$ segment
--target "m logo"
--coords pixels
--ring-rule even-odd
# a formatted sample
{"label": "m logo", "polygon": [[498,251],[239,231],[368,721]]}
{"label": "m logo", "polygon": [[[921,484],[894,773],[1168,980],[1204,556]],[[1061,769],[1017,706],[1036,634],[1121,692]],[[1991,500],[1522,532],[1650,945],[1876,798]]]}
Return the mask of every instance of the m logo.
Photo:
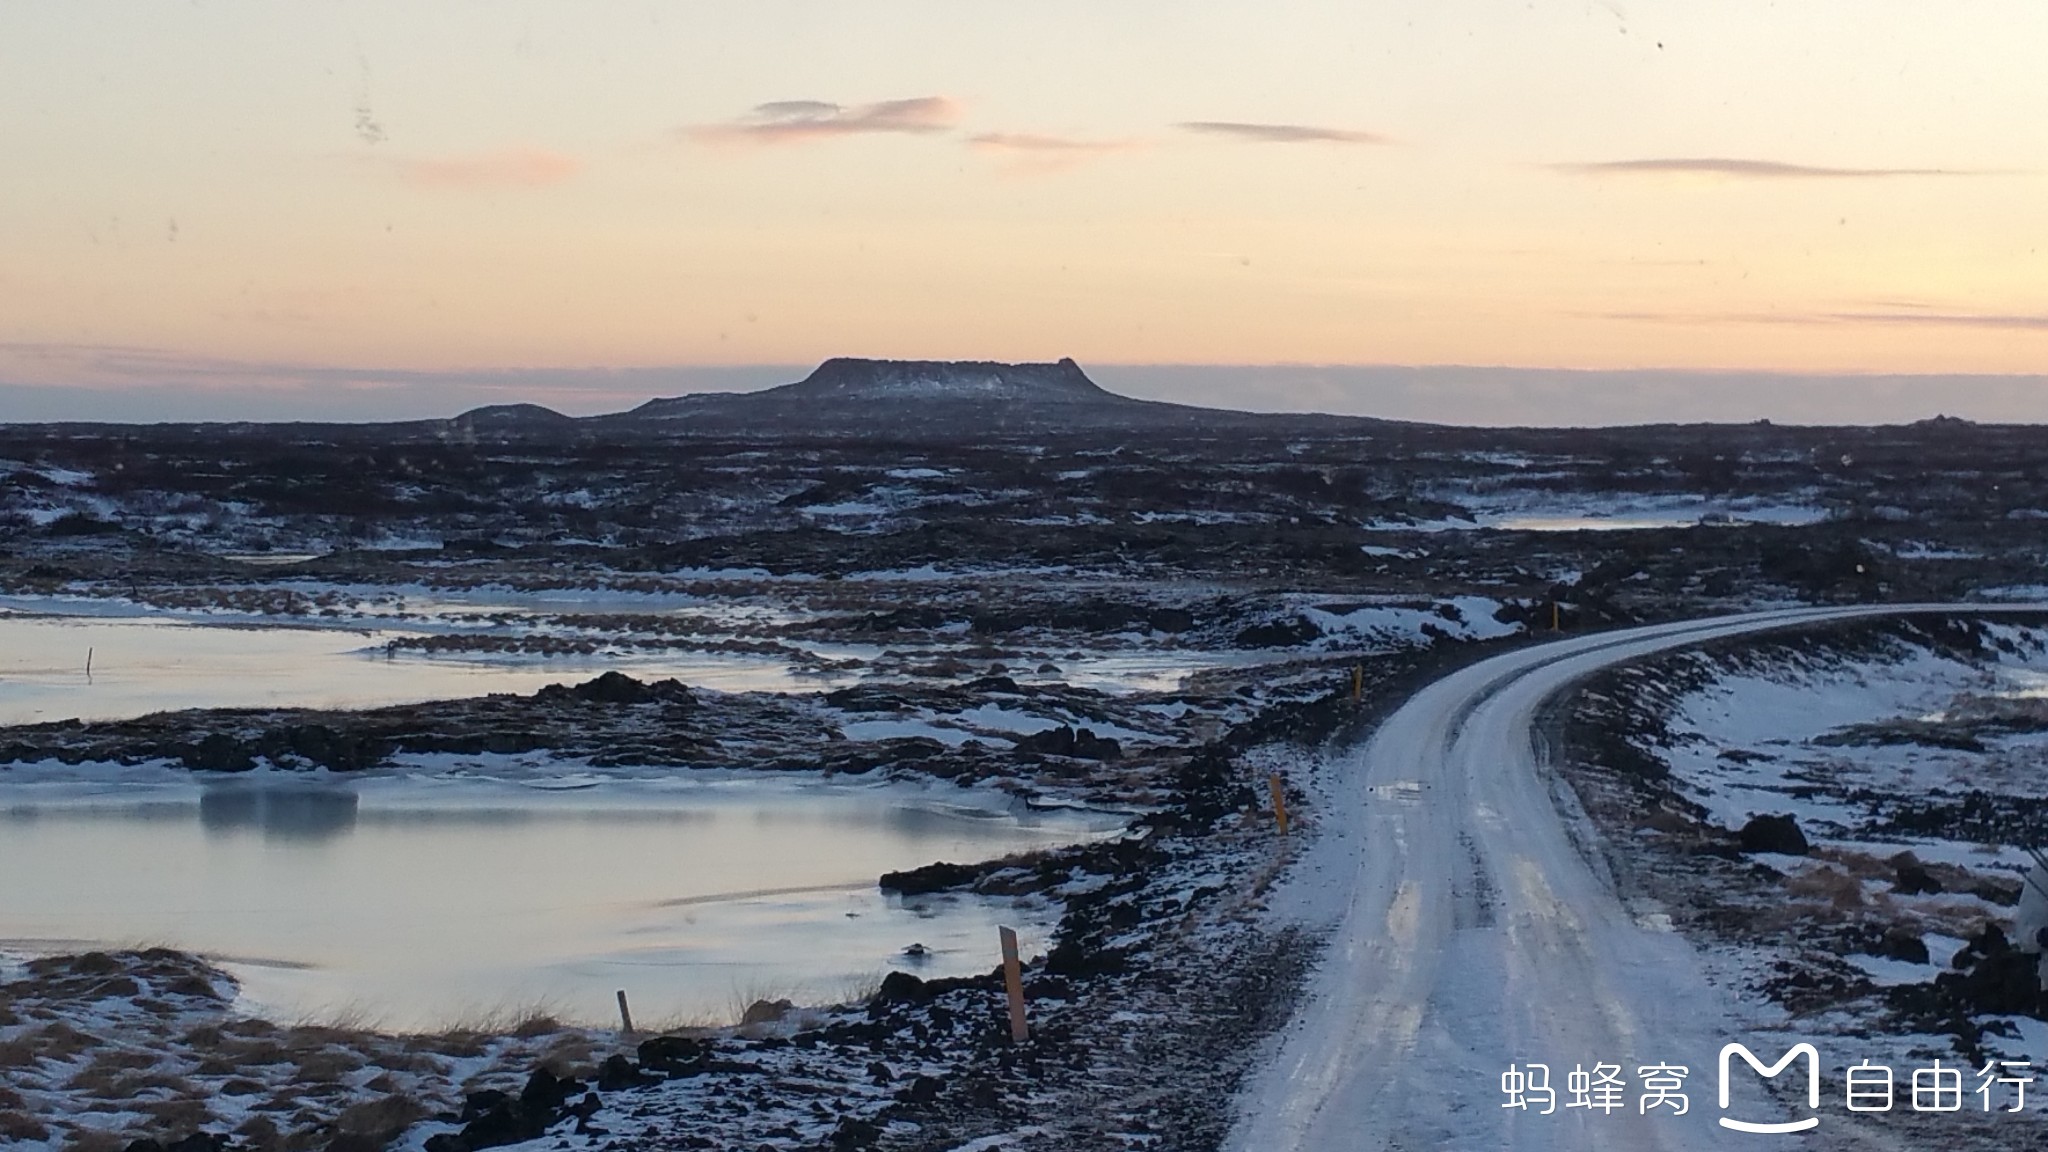
{"label": "m logo", "polygon": [[[1791,1048],[1777,1063],[1767,1066],[1744,1046],[1738,1043],[1728,1043],[1721,1051],[1719,1059],[1719,1106],[1725,1112],[1730,1105],[1730,1082],[1731,1056],[1738,1055],[1763,1078],[1773,1078],[1791,1066],[1796,1059],[1804,1055],[1807,1061],[1809,1108],[1817,1110],[1820,1103],[1819,1054],[1811,1043],[1800,1043]],[[1740,1132],[1762,1134],[1784,1134],[1809,1130],[1818,1126],[1819,1118],[1814,1115],[1802,1120],[1778,1123],[1760,1123],[1737,1120],[1724,1116],[1719,1119],[1720,1126]]]}

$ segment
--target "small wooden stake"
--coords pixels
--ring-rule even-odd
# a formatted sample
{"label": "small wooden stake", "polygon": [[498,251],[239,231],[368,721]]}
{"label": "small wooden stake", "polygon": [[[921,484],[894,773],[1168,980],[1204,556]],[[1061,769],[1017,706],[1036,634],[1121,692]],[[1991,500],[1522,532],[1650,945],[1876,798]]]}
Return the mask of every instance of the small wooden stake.
{"label": "small wooden stake", "polygon": [[1021,980],[1021,967],[1017,935],[1013,929],[1006,927],[999,928],[1012,1041],[1020,1044],[1029,1040],[1029,1034],[1024,995]]}
{"label": "small wooden stake", "polygon": [[1288,834],[1289,818],[1286,805],[1284,783],[1280,774],[1276,772],[1269,775],[1269,789],[1273,804],[1278,831],[1282,835]]}
{"label": "small wooden stake", "polygon": [[631,1036],[635,1031],[629,1008],[626,990],[621,989],[616,993],[623,1034]]}
{"label": "small wooden stake", "polygon": [[1362,702],[1363,680],[1363,673],[1362,666],[1354,666],[1352,681],[1352,697],[1355,703]]}

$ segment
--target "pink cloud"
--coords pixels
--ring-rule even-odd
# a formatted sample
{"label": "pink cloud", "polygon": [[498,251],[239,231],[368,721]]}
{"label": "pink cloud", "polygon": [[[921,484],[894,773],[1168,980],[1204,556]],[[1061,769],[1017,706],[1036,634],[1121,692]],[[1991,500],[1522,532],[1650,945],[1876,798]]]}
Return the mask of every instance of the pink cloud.
{"label": "pink cloud", "polygon": [[1598,176],[1615,175],[1700,175],[1739,179],[1770,180],[1803,179],[1855,179],[1973,175],[1984,174],[1970,171],[1919,168],[1862,168],[1819,166],[1753,159],[1708,157],[1704,158],[1653,158],[1551,165],[1554,170],[1573,174]]}
{"label": "pink cloud", "polygon": [[1132,150],[1141,146],[1139,142],[1131,140],[1098,140],[1029,133],[991,132],[969,137],[966,142],[970,148],[1005,160],[1010,171],[1049,172],[1062,170],[1102,157]]}
{"label": "pink cloud", "polygon": [[1216,121],[1181,122],[1176,126],[1186,131],[1249,142],[1266,143],[1328,143],[1374,145],[1384,145],[1393,142],[1386,137],[1372,132],[1305,125]]}
{"label": "pink cloud", "polygon": [[560,183],[574,176],[581,168],[581,162],[572,156],[528,146],[518,146],[496,151],[448,157],[400,159],[392,161],[403,178],[421,186],[453,189],[489,187],[541,187]]}
{"label": "pink cloud", "polygon": [[815,100],[776,101],[756,106],[747,116],[725,123],[701,126],[688,130],[689,137],[709,143],[783,144],[805,142],[865,134],[925,134],[946,131],[960,120],[960,103],[945,96],[925,96],[850,106]]}

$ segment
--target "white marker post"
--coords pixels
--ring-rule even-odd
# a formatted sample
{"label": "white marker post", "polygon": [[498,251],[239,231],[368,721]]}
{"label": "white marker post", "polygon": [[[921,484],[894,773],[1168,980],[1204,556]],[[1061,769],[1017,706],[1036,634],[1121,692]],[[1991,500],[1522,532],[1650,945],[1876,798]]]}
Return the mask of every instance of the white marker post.
{"label": "white marker post", "polygon": [[1008,927],[999,928],[1012,1041],[1020,1044],[1029,1040],[1029,1032],[1021,975],[1018,939],[1014,930]]}

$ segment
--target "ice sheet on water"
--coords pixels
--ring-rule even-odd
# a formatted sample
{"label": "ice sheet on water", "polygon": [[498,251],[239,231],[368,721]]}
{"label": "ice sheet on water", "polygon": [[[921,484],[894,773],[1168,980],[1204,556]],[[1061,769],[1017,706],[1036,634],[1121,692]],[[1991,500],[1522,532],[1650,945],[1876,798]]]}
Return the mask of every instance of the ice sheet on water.
{"label": "ice sheet on water", "polygon": [[[1102,813],[1033,811],[994,791],[889,783],[839,784],[808,776],[731,773],[633,780],[588,773],[587,788],[537,791],[505,764],[507,778],[383,772],[358,777],[264,772],[211,783],[161,772],[153,784],[131,776],[117,792],[72,781],[0,784],[0,873],[14,879],[0,891],[0,919],[14,936],[106,942],[146,939],[241,960],[231,965],[254,1003],[295,1016],[353,1004],[398,1027],[547,999],[572,1018],[605,1021],[620,986],[651,1014],[722,1013],[752,985],[829,1001],[915,940],[933,950],[928,976],[985,970],[998,919],[1017,924],[1040,947],[1053,911],[963,898],[894,899],[874,888],[879,874],[942,860],[966,862],[1113,833],[1119,821]],[[36,866],[53,858],[77,862],[63,870]]]}

